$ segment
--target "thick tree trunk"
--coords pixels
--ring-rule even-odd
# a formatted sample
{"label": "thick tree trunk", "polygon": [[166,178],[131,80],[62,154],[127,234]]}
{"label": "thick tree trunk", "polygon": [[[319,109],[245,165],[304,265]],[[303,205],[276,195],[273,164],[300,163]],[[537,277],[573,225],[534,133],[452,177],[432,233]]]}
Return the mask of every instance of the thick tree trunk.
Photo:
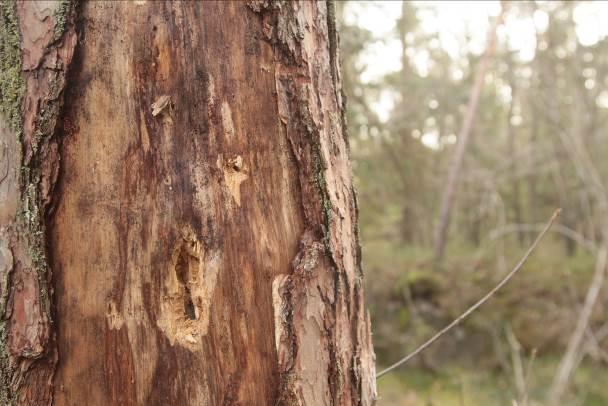
{"label": "thick tree trunk", "polygon": [[8,403],[72,405],[143,404],[304,404],[309,405],[372,404],[375,396],[375,371],[368,316],[365,309],[356,222],[358,209],[352,185],[337,56],[337,42],[332,3],[208,2],[169,3],[142,0],[130,2],[87,2],[77,7],[64,2],[2,4],[2,104],[0,134],[0,275],[3,311],[1,364],[3,401]]}

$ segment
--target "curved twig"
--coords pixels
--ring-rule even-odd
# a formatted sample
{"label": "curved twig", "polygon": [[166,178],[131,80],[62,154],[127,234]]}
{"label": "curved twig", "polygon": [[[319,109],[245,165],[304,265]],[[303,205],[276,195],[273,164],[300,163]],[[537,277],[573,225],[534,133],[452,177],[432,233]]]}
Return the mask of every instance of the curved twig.
{"label": "curved twig", "polygon": [[[574,230],[561,224],[557,224],[550,230],[574,241],[589,252],[596,253],[598,249],[595,243]],[[489,233],[489,240],[495,240],[505,235],[512,233],[521,231],[524,232],[538,232],[542,230],[545,225],[540,223],[536,224],[514,223],[494,230]]]}
{"label": "curved twig", "polygon": [[412,352],[382,371],[376,375],[376,379],[388,373],[407,362],[427,348],[450,330],[460,323],[487,301],[511,279],[523,266],[529,257],[560,214],[561,209],[557,209],[553,214],[544,228],[514,268],[490,291],[458,317],[420,346]]}

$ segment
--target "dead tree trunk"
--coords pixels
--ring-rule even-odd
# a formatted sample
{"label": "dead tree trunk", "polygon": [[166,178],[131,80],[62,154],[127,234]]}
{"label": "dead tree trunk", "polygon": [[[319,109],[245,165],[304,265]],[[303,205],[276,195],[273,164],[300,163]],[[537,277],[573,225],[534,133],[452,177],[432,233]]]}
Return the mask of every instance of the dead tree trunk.
{"label": "dead tree trunk", "polygon": [[357,232],[357,207],[351,179],[332,4],[323,2],[138,2],[84,2],[76,7],[70,2],[4,2],[0,8],[1,105],[0,124],[0,165],[1,403],[73,405],[238,404],[304,404],[309,405],[372,404],[375,396],[375,372],[368,314],[365,309]]}

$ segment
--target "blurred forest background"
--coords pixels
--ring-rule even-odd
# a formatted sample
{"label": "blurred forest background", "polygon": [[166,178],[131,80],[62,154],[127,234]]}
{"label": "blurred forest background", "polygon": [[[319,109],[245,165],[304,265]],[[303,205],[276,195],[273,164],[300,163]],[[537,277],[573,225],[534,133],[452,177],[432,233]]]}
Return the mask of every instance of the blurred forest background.
{"label": "blurred forest background", "polygon": [[444,259],[438,268],[433,251],[442,198],[480,60],[484,54],[487,33],[501,11],[500,2],[376,2],[338,1],[343,75],[347,98],[350,142],[360,209],[360,229],[368,304],[371,312],[378,371],[407,354],[485,294],[516,264],[557,206],[563,209],[561,218],[516,278],[475,314],[416,359],[379,379],[380,405],[405,405],[604,405],[608,404],[608,325],[606,317],[608,294],[603,280],[606,264],[608,205],[608,44],[603,27],[608,19],[608,2],[511,1],[505,6],[494,52],[485,53],[489,61],[455,193]]}

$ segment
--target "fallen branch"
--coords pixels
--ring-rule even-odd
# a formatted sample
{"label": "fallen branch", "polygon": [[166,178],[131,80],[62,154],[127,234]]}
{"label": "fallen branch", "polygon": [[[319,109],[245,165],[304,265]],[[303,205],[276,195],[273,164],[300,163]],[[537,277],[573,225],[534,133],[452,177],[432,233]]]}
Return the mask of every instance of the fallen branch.
{"label": "fallen branch", "polygon": [[557,209],[549,220],[545,227],[540,233],[536,239],[528,249],[522,258],[512,270],[490,291],[458,317],[428,340],[412,352],[376,375],[377,379],[402,365],[410,360],[423,351],[431,345],[450,330],[459,324],[487,301],[511,279],[523,266],[549,229],[560,214],[561,209]]}
{"label": "fallen branch", "polygon": [[575,328],[569,340],[566,352],[561,361],[554,378],[549,397],[549,405],[560,405],[560,400],[567,388],[570,377],[576,367],[579,349],[583,341],[586,332],[604,280],[605,276],[608,259],[608,250],[604,244],[598,254],[594,276],[587,292],[586,298]]}

